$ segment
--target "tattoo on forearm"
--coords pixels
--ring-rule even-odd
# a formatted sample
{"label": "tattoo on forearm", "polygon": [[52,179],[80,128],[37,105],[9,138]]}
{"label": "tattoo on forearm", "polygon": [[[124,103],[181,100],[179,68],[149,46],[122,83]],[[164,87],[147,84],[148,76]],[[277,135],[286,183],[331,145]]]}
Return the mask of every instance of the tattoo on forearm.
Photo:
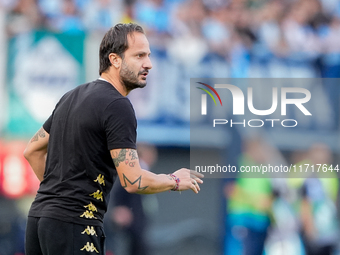
{"label": "tattoo on forearm", "polygon": [[124,184],[123,188],[127,187],[128,183],[127,185],[127,181],[130,185],[134,185],[137,181],[138,183],[138,190],[145,190],[148,186],[141,187],[141,185],[142,175],[138,177],[135,181],[131,182],[125,175],[126,174],[123,174],[123,178]]}
{"label": "tattoo on forearm", "polygon": [[45,132],[43,128],[40,128],[36,134],[32,137],[31,142],[33,142],[38,141],[39,137],[42,138],[44,138],[46,136]]}
{"label": "tattoo on forearm", "polygon": [[125,149],[121,149],[117,156],[115,157],[113,157],[113,162],[114,160],[115,167],[118,167],[120,163],[125,161],[126,159],[126,152],[127,150]]}

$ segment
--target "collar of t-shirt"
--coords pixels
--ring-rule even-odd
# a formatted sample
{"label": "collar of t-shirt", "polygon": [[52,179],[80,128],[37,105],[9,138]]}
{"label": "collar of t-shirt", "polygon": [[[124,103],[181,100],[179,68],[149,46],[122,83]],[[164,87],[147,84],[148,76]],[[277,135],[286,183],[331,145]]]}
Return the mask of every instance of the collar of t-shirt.
{"label": "collar of t-shirt", "polygon": [[109,82],[103,78],[101,77],[98,78],[98,79],[103,81],[107,81],[105,82],[111,83]]}

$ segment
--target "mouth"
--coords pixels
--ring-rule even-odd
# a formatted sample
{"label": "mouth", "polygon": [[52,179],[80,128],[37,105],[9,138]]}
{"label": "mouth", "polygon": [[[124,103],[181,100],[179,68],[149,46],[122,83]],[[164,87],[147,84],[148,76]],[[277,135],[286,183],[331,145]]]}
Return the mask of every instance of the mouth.
{"label": "mouth", "polygon": [[144,79],[146,79],[147,75],[148,75],[148,71],[144,71],[139,74],[143,76],[141,77]]}

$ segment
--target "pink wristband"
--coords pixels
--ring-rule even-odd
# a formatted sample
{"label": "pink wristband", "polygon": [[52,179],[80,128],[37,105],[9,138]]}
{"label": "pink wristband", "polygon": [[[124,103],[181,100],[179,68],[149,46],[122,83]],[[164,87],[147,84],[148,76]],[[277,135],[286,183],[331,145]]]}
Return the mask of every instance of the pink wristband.
{"label": "pink wristband", "polygon": [[170,189],[173,191],[178,191],[179,189],[179,185],[180,179],[178,178],[173,174],[169,174],[173,179],[173,181],[174,179],[176,183],[174,187],[175,188]]}

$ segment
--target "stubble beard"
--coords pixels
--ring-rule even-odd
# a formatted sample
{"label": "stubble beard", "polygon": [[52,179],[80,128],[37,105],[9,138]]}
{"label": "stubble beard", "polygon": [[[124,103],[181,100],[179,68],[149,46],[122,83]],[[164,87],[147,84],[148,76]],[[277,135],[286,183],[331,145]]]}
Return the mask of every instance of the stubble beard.
{"label": "stubble beard", "polygon": [[140,71],[137,75],[133,73],[134,72],[130,70],[127,64],[123,61],[122,64],[122,68],[120,71],[120,80],[122,84],[126,89],[129,92],[134,89],[139,88],[144,88],[146,85],[146,80],[142,81],[140,81],[139,82],[138,77],[141,72]]}

